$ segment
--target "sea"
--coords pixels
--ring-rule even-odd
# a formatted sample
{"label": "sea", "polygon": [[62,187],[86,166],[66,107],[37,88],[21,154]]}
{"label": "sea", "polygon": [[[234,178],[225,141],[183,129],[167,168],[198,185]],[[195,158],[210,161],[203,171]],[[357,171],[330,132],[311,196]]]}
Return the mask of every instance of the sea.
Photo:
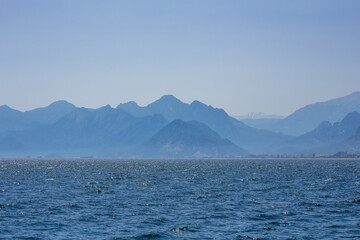
{"label": "sea", "polygon": [[130,159],[1,159],[0,164],[0,239],[360,239],[360,160],[340,159],[206,159],[198,160],[150,159],[146,160]]}

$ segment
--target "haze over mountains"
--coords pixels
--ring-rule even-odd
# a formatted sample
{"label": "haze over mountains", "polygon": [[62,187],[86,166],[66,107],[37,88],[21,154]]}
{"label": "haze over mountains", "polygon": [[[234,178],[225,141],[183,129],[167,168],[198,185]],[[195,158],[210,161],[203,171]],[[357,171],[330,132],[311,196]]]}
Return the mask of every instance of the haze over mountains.
{"label": "haze over mountains", "polygon": [[53,103],[46,107],[38,108],[33,110],[22,112],[11,108],[5,105],[0,106],[0,132],[6,131],[21,130],[41,124],[51,124],[56,122],[62,117],[76,109],[74,105],[65,101],[58,101]]}
{"label": "haze over mountains", "polygon": [[[134,102],[123,103],[114,108],[109,105],[96,109],[79,108],[65,101],[58,101],[46,107],[24,112],[17,111],[4,105],[0,107],[0,157],[47,156],[78,157],[84,156],[105,157],[229,157],[246,156],[250,154],[311,153],[332,154],[336,151],[343,151],[355,152],[359,150],[360,114],[360,93],[356,92],[351,95],[321,103],[312,104],[296,111],[288,117],[278,120],[267,127],[273,131],[251,127],[227,114],[223,109],[215,108],[195,100],[190,104],[185,103],[171,95],[165,95],[158,100],[144,107],[139,106]],[[297,137],[278,132],[297,133]]]}
{"label": "haze over mountains", "polygon": [[141,146],[141,151],[150,156],[155,153],[157,156],[159,153],[163,156],[172,157],[193,156],[197,157],[208,156],[224,156],[228,155],[237,156],[244,156],[250,154],[234,144],[227,139],[221,138],[218,134],[202,123],[194,121],[187,122],[180,120],[174,120],[147,141]]}
{"label": "haze over mountains", "polygon": [[360,113],[356,112],[352,112],[347,114],[343,120],[339,122],[332,124],[328,121],[324,121],[311,131],[297,137],[289,141],[281,147],[282,148],[276,151],[293,154],[306,153],[329,154],[335,153],[339,151],[347,151],[353,153],[357,153],[348,147],[352,144],[346,144],[348,141],[357,135],[360,129]]}
{"label": "haze over mountains", "polygon": [[[264,120],[260,123],[260,119],[255,123],[257,128],[265,129],[290,135],[300,135],[312,130],[322,121],[328,121],[332,123],[340,121],[349,113],[355,111],[360,112],[360,92],[358,91],[349,95],[342,97],[323,102],[314,103],[306,106],[297,110],[286,118],[278,120]],[[246,123],[251,124],[251,121]]]}

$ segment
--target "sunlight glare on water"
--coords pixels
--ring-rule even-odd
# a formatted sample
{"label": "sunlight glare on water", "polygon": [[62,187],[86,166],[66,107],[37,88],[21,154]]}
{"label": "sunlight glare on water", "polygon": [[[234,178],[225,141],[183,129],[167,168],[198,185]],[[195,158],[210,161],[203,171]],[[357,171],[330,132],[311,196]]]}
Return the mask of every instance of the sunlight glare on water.
{"label": "sunlight glare on water", "polygon": [[185,160],[95,160],[77,159],[69,160],[21,159],[15,160],[5,159],[0,161],[0,239],[17,238],[61,239],[267,239],[327,239],[360,238],[360,160],[315,160],[257,160],[253,159]]}

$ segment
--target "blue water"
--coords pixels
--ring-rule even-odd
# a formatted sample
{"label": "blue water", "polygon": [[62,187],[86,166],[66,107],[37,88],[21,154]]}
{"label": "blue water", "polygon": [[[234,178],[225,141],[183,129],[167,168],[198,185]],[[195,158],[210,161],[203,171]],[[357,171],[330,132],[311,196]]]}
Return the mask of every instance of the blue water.
{"label": "blue water", "polygon": [[19,159],[17,160],[0,160],[0,239],[16,238],[21,239],[360,239],[360,160],[268,160],[91,160],[79,159],[69,160]]}

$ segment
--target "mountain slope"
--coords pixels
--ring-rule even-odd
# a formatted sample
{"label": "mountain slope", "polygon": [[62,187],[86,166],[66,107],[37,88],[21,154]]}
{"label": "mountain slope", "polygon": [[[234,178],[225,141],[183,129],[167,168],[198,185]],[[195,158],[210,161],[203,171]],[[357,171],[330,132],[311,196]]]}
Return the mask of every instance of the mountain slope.
{"label": "mountain slope", "polygon": [[180,119],[184,121],[196,121],[204,123],[221,136],[221,137],[229,139],[229,140],[253,153],[263,153],[273,148],[273,146],[289,139],[289,137],[271,132],[267,130],[260,130],[250,127],[230,116],[222,109],[212,107],[204,104],[198,101],[194,101],[190,104],[183,103],[178,99],[171,95],[165,95],[158,100],[144,107],[139,106],[133,102],[118,105],[118,108],[125,110],[136,116],[145,116],[151,114],[162,114],[168,121],[172,121],[176,119]]}
{"label": "mountain slope", "polygon": [[265,127],[269,130],[280,132],[285,134],[296,135],[300,135],[313,129],[320,123],[323,121],[328,121],[332,123],[340,121],[349,113],[355,111],[360,112],[360,92],[355,92],[351,94],[343,97],[342,97],[323,102],[308,105],[296,111],[292,114],[285,118]]}
{"label": "mountain slope", "polygon": [[229,140],[221,138],[217,133],[213,131],[206,125],[198,122],[187,122],[180,120],[175,120],[167,125],[148,141],[142,145],[139,151],[146,156],[165,157],[179,157],[214,156],[234,156],[247,155],[248,153],[231,142]]}
{"label": "mountain slope", "polygon": [[165,118],[160,115],[154,115],[141,118],[137,118],[126,112],[120,109],[113,109],[109,105],[98,109],[77,108],[53,124],[39,125],[32,128],[0,134],[0,151],[7,153],[9,152],[23,156],[36,154],[39,155],[44,155],[56,153],[63,156],[80,156],[85,155],[114,156],[121,156],[129,147],[138,145],[149,139],[153,135],[168,123]]}
{"label": "mountain slope", "polygon": [[21,131],[10,132],[6,135],[3,135],[3,139],[10,136],[15,141],[20,143],[24,146],[24,150],[47,150],[52,149],[54,150],[84,148],[98,148],[111,142],[111,137],[131,124],[134,118],[133,116],[119,109],[113,109],[109,106],[94,110],[83,108],[76,109],[53,124],[47,125],[42,125]]}
{"label": "mountain slope", "polygon": [[73,104],[69,103],[66,101],[60,100],[62,101],[57,101],[53,103],[46,107],[38,108],[28,111],[24,112],[24,116],[33,121],[36,122],[43,124],[49,124],[54,123],[62,117],[66,115],[76,109],[76,108]]}
{"label": "mountain slope", "polygon": [[352,136],[354,136],[357,130],[360,126],[360,113],[356,112],[350,112],[341,122],[337,122],[333,124],[327,121],[322,122],[317,128],[290,141],[282,149],[284,152],[286,148],[289,153],[291,148],[292,153],[305,153],[312,152],[324,154],[330,154],[340,150],[341,148],[339,144],[345,141]]}
{"label": "mountain slope", "polygon": [[360,127],[360,113],[356,112],[352,112],[347,115],[342,121],[332,124],[326,121],[321,123],[317,128],[297,138],[298,141],[306,142],[310,144],[314,145],[318,142],[322,144],[327,144],[341,141],[355,134],[356,130]]}
{"label": "mountain slope", "polygon": [[336,147],[337,152],[342,151],[348,152],[351,153],[360,153],[360,126],[355,134],[355,135],[350,137]]}
{"label": "mountain slope", "polygon": [[261,129],[267,129],[271,128],[271,126],[275,125],[275,124],[281,120],[282,119],[268,118],[260,118],[258,119],[243,119],[239,121],[241,121],[247,125],[254,128]]}
{"label": "mountain slope", "polygon": [[0,106],[0,132],[12,131],[16,131],[34,127],[38,126],[42,124],[50,124],[54,123],[62,117],[76,109],[74,105],[69,103],[65,101],[58,101],[53,103],[46,107],[38,108],[29,111],[23,112],[13,109],[5,105]]}
{"label": "mountain slope", "polygon": [[124,146],[140,144],[147,140],[169,123],[162,115],[156,114],[154,115],[137,118],[134,121],[130,126],[125,129],[121,131],[115,136],[114,141],[118,145],[126,145]]}
{"label": "mountain slope", "polygon": [[21,130],[36,125],[36,123],[23,115],[23,113],[17,110],[11,108],[6,105],[2,105],[1,107],[0,105],[0,134],[1,132],[12,131]]}

